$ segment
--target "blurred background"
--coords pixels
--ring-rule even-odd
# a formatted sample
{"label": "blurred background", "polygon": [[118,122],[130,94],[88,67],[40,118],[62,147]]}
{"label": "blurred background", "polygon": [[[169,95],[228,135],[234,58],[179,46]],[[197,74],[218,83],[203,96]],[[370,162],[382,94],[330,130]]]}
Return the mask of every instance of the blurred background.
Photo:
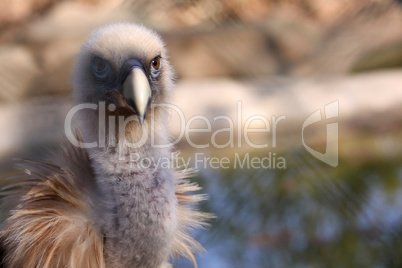
{"label": "blurred background", "polygon": [[[76,54],[92,29],[102,24],[118,21],[143,23],[159,32],[166,41],[172,63],[178,75],[175,102],[189,119],[192,115],[204,115],[210,118],[221,115],[231,116],[237,127],[237,101],[242,103],[243,124],[248,117],[259,114],[270,120],[272,116],[287,116],[277,125],[275,146],[272,142],[272,133],[255,133],[251,140],[256,144],[269,143],[269,148],[251,149],[243,139],[242,146],[195,149],[184,138],[175,146],[186,159],[194,159],[195,153],[233,159],[235,154],[265,157],[271,152],[286,160],[286,168],[241,168],[217,169],[200,167],[196,180],[204,187],[203,192],[209,194],[209,200],[202,203],[200,209],[214,213],[218,217],[211,221],[211,228],[194,233],[208,251],[196,257],[200,267],[402,267],[402,1],[360,0],[222,0],[179,0],[175,1],[89,0],[56,1],[52,0],[0,0],[0,178],[3,185],[4,179],[16,172],[12,162],[12,157],[26,157],[40,160],[45,158],[48,150],[57,147],[63,135],[64,118],[72,103],[70,77]],[[339,117],[313,124],[304,130],[304,141],[315,150],[325,152],[327,123],[339,123],[339,166],[332,167],[311,156],[302,144],[302,125],[309,115],[333,101],[339,101]],[[211,143],[210,133],[192,137],[198,144]],[[178,122],[172,114],[171,135],[178,137]],[[187,260],[179,259],[174,261],[176,267],[193,267]],[[216,138],[223,144],[229,140],[223,135]],[[227,127],[216,123],[213,128]],[[255,121],[254,128],[262,127]]]}

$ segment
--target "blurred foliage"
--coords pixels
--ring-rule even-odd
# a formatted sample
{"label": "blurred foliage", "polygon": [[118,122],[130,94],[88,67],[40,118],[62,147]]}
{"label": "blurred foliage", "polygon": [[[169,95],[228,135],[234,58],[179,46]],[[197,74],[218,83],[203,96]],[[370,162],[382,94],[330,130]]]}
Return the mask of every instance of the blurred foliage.
{"label": "blurred foliage", "polygon": [[[207,248],[215,252],[219,260],[227,265],[222,267],[400,267],[402,260],[400,253],[402,249],[402,214],[401,208],[402,180],[401,159],[386,161],[379,159],[357,165],[348,161],[340,160],[341,165],[335,169],[319,163],[310,156],[300,150],[285,155],[289,165],[286,170],[249,170],[245,169],[221,170],[203,170],[198,180],[210,196],[210,200],[204,203],[203,209],[213,212],[218,217],[213,221],[211,230],[199,234],[200,239],[204,242]],[[199,259],[203,267],[220,267],[213,265],[216,260]]]}

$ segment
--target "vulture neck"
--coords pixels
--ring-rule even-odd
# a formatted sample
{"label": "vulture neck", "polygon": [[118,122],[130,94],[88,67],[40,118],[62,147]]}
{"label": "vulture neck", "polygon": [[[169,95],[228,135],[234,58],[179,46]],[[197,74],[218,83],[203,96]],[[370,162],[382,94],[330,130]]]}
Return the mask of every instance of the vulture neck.
{"label": "vulture neck", "polygon": [[[97,180],[101,185],[107,188],[120,186],[115,180],[120,181],[121,176],[127,177],[129,181],[137,181],[152,179],[159,173],[167,169],[162,167],[161,163],[170,159],[171,148],[168,146],[159,146],[157,145],[168,144],[168,136],[165,124],[156,124],[152,130],[149,123],[145,126],[140,126],[138,122],[133,122],[125,127],[123,133],[111,136],[107,132],[103,135],[96,131],[95,135],[99,137],[99,146],[88,150],[90,157],[91,157]],[[143,176],[136,176],[136,174],[143,174]],[[108,121],[105,125],[108,126]]]}
{"label": "vulture neck", "polygon": [[[101,216],[104,222],[100,226],[105,235],[105,248],[107,263],[110,267],[160,267],[161,263],[167,259],[177,226],[176,211],[175,181],[171,170],[159,164],[168,160],[170,155],[170,148],[156,148],[152,144],[150,127],[146,141],[142,146],[131,146],[121,138],[117,139],[116,143],[111,142],[103,148],[98,147],[89,151],[95,173],[96,180],[100,187],[101,194],[107,199],[109,206],[105,211],[110,211]],[[152,129],[154,142],[158,144],[167,144],[167,129],[162,125]],[[125,133],[126,141],[138,140],[138,137],[142,130],[140,125],[136,122],[131,126],[127,127]],[[135,256],[126,252],[137,252]]]}

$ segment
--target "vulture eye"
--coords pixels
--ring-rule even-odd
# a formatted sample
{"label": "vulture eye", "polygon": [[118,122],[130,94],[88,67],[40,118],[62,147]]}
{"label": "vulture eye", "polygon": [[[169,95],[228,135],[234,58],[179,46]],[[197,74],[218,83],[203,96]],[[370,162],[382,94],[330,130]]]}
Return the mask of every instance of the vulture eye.
{"label": "vulture eye", "polygon": [[152,60],[150,65],[151,65],[150,71],[153,78],[157,78],[158,77],[160,72],[161,62],[160,60],[161,58],[162,57],[158,56],[156,57]]}
{"label": "vulture eye", "polygon": [[92,66],[95,76],[101,79],[105,79],[107,77],[109,70],[109,66],[106,61],[98,57],[95,57],[93,61]]}
{"label": "vulture eye", "polygon": [[161,64],[160,61],[160,56],[159,56],[155,58],[154,58],[151,63],[151,67],[155,70],[159,70]]}

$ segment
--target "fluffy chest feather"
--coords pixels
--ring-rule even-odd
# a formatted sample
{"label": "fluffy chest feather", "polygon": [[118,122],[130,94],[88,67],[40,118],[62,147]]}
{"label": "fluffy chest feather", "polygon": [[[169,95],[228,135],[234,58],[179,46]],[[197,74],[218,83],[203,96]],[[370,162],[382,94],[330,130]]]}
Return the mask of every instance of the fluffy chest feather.
{"label": "fluffy chest feather", "polygon": [[113,205],[110,213],[105,220],[104,232],[105,234],[105,244],[106,262],[112,267],[159,267],[168,257],[170,249],[177,226],[176,213],[176,201],[173,176],[169,170],[158,170],[153,172],[145,171],[132,171],[127,174],[115,174],[109,177],[108,181],[111,190],[110,194]]}

